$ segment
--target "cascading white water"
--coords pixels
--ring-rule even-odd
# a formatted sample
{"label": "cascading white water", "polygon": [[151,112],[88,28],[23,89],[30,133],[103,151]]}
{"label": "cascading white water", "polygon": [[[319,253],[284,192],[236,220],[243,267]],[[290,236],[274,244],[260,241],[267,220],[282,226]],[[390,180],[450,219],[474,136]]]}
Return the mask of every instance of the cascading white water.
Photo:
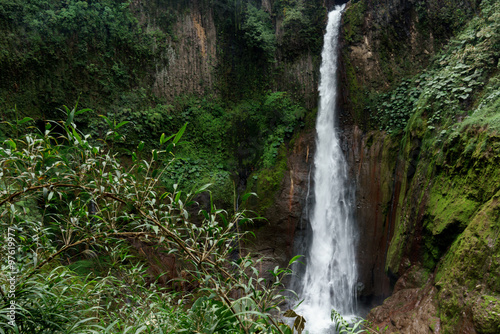
{"label": "cascading white water", "polygon": [[317,133],[317,145],[314,160],[314,194],[315,202],[310,219],[312,234],[306,257],[306,269],[300,283],[300,296],[303,301],[297,309],[297,313],[303,315],[307,322],[306,329],[312,334],[332,332],[331,310],[334,309],[347,318],[351,318],[355,313],[357,272],[355,261],[355,238],[351,206],[353,202],[347,184],[347,176],[346,163],[341,149],[336,127],[337,91],[337,46],[339,28],[343,6],[338,6],[329,14],[322,55],[321,73],[319,90],[320,98],[316,127]]}

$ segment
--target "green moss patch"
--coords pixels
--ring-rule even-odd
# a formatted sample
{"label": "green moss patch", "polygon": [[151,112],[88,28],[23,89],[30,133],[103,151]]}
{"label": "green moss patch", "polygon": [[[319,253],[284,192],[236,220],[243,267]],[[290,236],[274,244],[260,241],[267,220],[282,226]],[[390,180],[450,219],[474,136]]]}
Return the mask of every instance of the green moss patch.
{"label": "green moss patch", "polygon": [[247,191],[256,192],[259,198],[252,200],[251,205],[255,207],[258,211],[263,212],[269,208],[274,202],[276,193],[280,187],[287,168],[287,151],[285,146],[283,143],[278,152],[278,156],[276,160],[276,164],[272,167],[262,169],[254,173],[248,178]]}
{"label": "green moss patch", "polygon": [[[500,242],[498,238],[500,231],[500,191],[492,199],[485,204],[481,208],[471,221],[465,230],[454,243],[438,268],[436,279],[436,285],[441,289],[438,298],[442,311],[442,318],[445,325],[445,332],[452,332],[452,324],[456,323],[460,317],[460,310],[468,306],[473,308],[474,323],[482,333],[497,333],[500,329],[500,322],[489,321],[494,318],[492,312],[497,312],[500,291],[497,281],[500,276],[500,263],[497,258],[500,251]],[[487,298],[481,297],[489,294]]]}
{"label": "green moss patch", "polygon": [[362,26],[364,22],[364,18],[366,10],[366,4],[365,0],[361,0],[352,4],[345,12],[343,17],[344,31],[344,37],[348,43],[359,42],[362,40]]}
{"label": "green moss patch", "polygon": [[425,227],[435,236],[444,232],[449,224],[457,224],[461,227],[466,226],[472,216],[477,209],[480,203],[466,197],[466,192],[463,184],[456,184],[451,181],[440,177],[435,182],[430,195],[428,203],[428,213],[432,218]]}

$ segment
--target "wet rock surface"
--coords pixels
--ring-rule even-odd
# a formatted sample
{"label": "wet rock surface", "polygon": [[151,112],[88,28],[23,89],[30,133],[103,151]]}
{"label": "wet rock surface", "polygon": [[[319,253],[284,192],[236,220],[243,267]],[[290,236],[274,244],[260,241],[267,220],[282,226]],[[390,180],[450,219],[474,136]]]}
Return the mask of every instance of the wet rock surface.
{"label": "wet rock surface", "polygon": [[436,298],[437,289],[432,285],[432,279],[424,269],[415,266],[399,279],[395,285],[393,294],[385,300],[383,305],[377,307],[372,309],[368,316],[368,320],[372,322],[372,328],[377,328],[384,329],[384,333],[419,333],[417,334],[437,333],[441,332],[441,319],[435,315],[438,313],[438,304]]}
{"label": "wet rock surface", "polygon": [[396,158],[397,146],[385,133],[377,132],[363,133],[359,127],[355,126],[344,130],[343,138],[346,158],[350,169],[350,174],[356,189],[355,215],[359,233],[358,240],[358,261],[359,279],[365,288],[359,292],[361,298],[369,303],[379,303],[391,294],[390,281],[384,271],[386,254],[392,233],[393,225],[391,215],[387,214],[390,210],[395,195],[394,190],[395,181],[394,176],[394,170],[396,166]]}
{"label": "wet rock surface", "polygon": [[262,272],[272,269],[277,265],[285,268],[293,255],[296,233],[302,233],[307,227],[307,216],[305,212],[306,202],[308,197],[309,175],[313,160],[314,152],[315,134],[314,130],[306,130],[299,135],[287,149],[287,167],[278,190],[274,195],[273,204],[262,214],[268,220],[253,230],[256,238],[250,238],[245,246],[252,253],[266,256],[269,260],[262,262]]}

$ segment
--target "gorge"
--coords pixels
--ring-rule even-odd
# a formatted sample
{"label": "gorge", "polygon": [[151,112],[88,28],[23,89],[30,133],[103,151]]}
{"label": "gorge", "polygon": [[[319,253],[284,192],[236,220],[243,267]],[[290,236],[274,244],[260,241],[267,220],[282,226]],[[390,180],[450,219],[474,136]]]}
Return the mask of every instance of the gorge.
{"label": "gorge", "polygon": [[[174,184],[188,192],[201,184],[212,183],[212,193],[198,195],[192,214],[213,205],[233,211],[234,199],[246,198],[240,205],[267,219],[242,227],[256,236],[244,240],[244,251],[268,257],[258,267],[268,281],[275,266],[286,267],[296,248],[307,241],[312,205],[327,196],[307,194],[317,155],[323,154],[321,146],[315,142],[316,122],[323,123],[323,102],[318,102],[321,54],[328,12],[344,1],[260,0],[224,0],[42,1],[4,0],[0,5],[0,121],[34,119],[33,128],[44,129],[44,121],[65,119],[64,105],[94,109],[77,117],[78,128],[101,140],[107,134],[101,115],[108,117],[127,139],[106,141],[128,164],[139,146],[155,149],[162,134],[176,133],[187,123],[184,140],[176,146],[176,158],[167,171],[161,186],[172,191]],[[357,302],[371,309],[367,319],[389,333],[500,333],[500,187],[500,77],[500,4],[493,0],[440,1],[436,0],[352,0],[346,3],[339,29],[338,88],[331,88],[338,96],[337,144],[346,162],[346,175],[357,231],[357,262],[357,278],[332,294],[357,290]],[[145,240],[131,243],[153,278],[168,272],[166,281],[184,276],[185,268],[170,254],[156,254]],[[96,257],[85,257],[74,251],[61,263],[97,271]],[[3,123],[0,128],[3,153],[14,149],[9,139],[17,131]],[[352,313],[352,304],[344,309],[335,302],[324,301],[347,315]],[[27,209],[38,218],[37,205],[48,193]],[[172,284],[191,290],[197,285],[185,282]],[[243,197],[245,192],[255,192],[259,197]]]}

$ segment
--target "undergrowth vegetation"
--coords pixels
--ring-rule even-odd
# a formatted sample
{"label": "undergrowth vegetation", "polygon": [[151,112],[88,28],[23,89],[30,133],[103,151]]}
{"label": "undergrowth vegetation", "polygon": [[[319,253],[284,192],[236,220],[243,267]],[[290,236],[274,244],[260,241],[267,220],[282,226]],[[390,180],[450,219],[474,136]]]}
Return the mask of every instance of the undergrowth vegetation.
{"label": "undergrowth vegetation", "polygon": [[[88,1],[70,0],[66,1],[40,0],[23,1],[17,0],[2,0],[0,7],[0,70],[4,79],[0,84],[0,107],[5,108],[16,105],[24,112],[35,114],[39,111],[47,117],[54,116],[55,109],[81,92],[84,97],[87,106],[110,105],[123,94],[140,97],[141,92],[129,88],[140,85],[149,86],[148,71],[152,70],[152,64],[142,61],[146,58],[161,58],[161,54],[154,50],[153,45],[160,45],[171,38],[168,25],[162,30],[148,30],[143,32],[136,17],[130,9],[130,1]],[[176,22],[172,16],[170,23]]]}
{"label": "undergrowth vegetation", "polygon": [[393,90],[385,94],[379,95],[372,104],[371,109],[376,111],[373,115],[380,128],[391,133],[398,133],[405,128],[411,117],[425,119],[429,130],[440,129],[442,130],[460,123],[464,126],[473,123],[487,125],[492,128],[498,129],[498,113],[495,112],[499,97],[499,86],[498,79],[500,44],[500,5],[494,1],[482,1],[481,6],[481,15],[473,18],[448,44],[441,53],[437,55],[429,68],[422,73],[408,80],[404,80]]}
{"label": "undergrowth vegetation", "polygon": [[[108,113],[106,118],[117,124],[125,122],[120,130],[127,140],[115,145],[115,149],[120,149],[122,154],[130,156],[133,149],[142,142],[147,149],[157,148],[158,142],[152,138],[159,138],[162,132],[173,133],[187,123],[187,130],[183,141],[179,143],[176,152],[177,160],[167,168],[166,186],[170,189],[175,182],[185,189],[191,189],[206,183],[212,183],[216,202],[231,207],[235,179],[245,180],[251,171],[274,166],[277,160],[279,148],[291,137],[295,130],[304,125],[303,121],[306,111],[303,107],[292,101],[286,92],[268,92],[261,97],[242,101],[236,104],[224,104],[220,99],[213,97],[198,98],[194,97],[179,97],[174,105],[158,104],[154,107],[133,111],[127,108]],[[105,125],[94,115],[89,123],[83,124],[95,138],[105,134]]]}
{"label": "undergrowth vegetation", "polygon": [[[65,122],[47,121],[38,129],[28,117],[9,124],[16,135],[4,140],[0,147],[0,235],[3,252],[0,277],[0,332],[11,333],[292,333],[292,329],[278,320],[284,300],[282,280],[290,271],[276,267],[265,280],[258,270],[259,261],[238,246],[244,235],[237,226],[253,222],[246,211],[236,211],[231,214],[216,207],[211,199],[207,206],[196,204],[196,197],[207,192],[208,184],[189,192],[174,184],[172,192],[166,189],[164,182],[169,166],[176,162],[171,153],[179,145],[186,126],[170,137],[160,136],[159,147],[147,153],[142,142],[131,153],[131,161],[126,162],[110,148],[124,139],[120,132],[127,122],[115,123],[104,117],[109,127],[102,140],[95,140],[77,128],[75,118],[86,110],[66,109],[68,116]],[[146,271],[145,263],[136,256],[145,248],[133,246],[139,242],[175,260],[174,277],[166,285]],[[241,197],[242,205],[251,194]],[[92,270],[82,269],[77,263]]]}

